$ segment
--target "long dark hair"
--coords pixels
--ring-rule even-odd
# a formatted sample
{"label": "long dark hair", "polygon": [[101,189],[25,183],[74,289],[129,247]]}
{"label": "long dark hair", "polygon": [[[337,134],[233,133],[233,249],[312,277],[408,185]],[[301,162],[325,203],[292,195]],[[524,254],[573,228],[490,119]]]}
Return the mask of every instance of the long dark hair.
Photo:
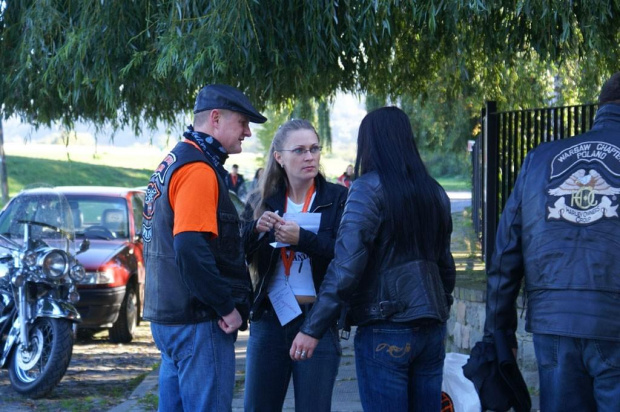
{"label": "long dark hair", "polygon": [[400,253],[420,253],[423,258],[435,260],[444,252],[451,230],[451,220],[448,200],[444,190],[429,174],[418,152],[410,122],[406,114],[396,107],[384,107],[371,112],[365,116],[360,125],[358,137],[358,148],[355,169],[356,177],[374,171],[379,175],[385,199],[386,228],[391,235],[396,251]]}

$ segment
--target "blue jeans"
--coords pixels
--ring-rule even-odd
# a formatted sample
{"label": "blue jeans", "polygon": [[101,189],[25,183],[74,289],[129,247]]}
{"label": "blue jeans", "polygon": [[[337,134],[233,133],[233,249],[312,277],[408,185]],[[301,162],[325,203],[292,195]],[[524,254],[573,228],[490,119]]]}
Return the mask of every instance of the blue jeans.
{"label": "blue jeans", "polygon": [[151,329],[154,341],[161,352],[161,363],[159,373],[159,411],[231,411],[235,374],[235,359],[234,344],[237,334],[225,334],[214,320],[201,323],[182,325],[167,325],[151,323]]}
{"label": "blue jeans", "polygon": [[290,347],[305,318],[303,314],[286,325],[281,326],[274,312],[268,309],[259,320],[251,322],[247,350],[245,381],[245,411],[257,411],[262,412],[281,411],[292,374],[293,380],[296,412],[329,412],[331,408],[332,393],[340,361],[341,348],[336,328],[329,330],[320,341],[310,359],[296,362],[292,361],[289,354]]}
{"label": "blue jeans", "polygon": [[417,411],[421,412],[441,410],[441,390],[445,352],[444,340],[446,332],[446,324],[437,324],[418,326],[388,322],[358,327],[354,340],[356,367],[360,397],[364,411],[369,412],[398,412]]}
{"label": "blue jeans", "polygon": [[620,411],[620,342],[591,339],[574,338],[555,335],[534,334],[533,338],[539,371],[540,385],[540,403],[541,411]]}

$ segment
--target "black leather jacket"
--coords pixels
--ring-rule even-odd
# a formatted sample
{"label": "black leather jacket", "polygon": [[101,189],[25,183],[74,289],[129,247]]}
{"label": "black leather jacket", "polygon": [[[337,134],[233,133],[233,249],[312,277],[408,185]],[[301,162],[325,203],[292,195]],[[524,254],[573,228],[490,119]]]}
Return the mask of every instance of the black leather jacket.
{"label": "black leather jacket", "polygon": [[[317,235],[300,227],[300,242],[291,249],[309,254],[315,290],[319,290],[329,263],[333,259],[335,241],[348,191],[344,186],[327,182],[320,173],[315,179],[316,193],[314,200],[310,208],[310,212],[321,213],[321,221]],[[277,261],[280,257],[279,249],[275,249],[268,244],[275,241],[273,231],[261,237],[255,232],[256,220],[250,220],[244,227],[244,244],[248,263],[256,261],[257,266],[254,270],[258,273],[258,281],[255,287],[255,296],[250,315],[250,320],[257,320],[263,312],[265,307],[268,285],[275,270]],[[286,199],[285,198],[286,188],[282,187],[275,196],[265,200],[269,211],[279,211],[279,215],[283,214]],[[246,217],[252,215],[250,202],[248,202],[244,213]]]}
{"label": "black leather jacket", "polygon": [[[301,332],[320,339],[339,314],[339,307],[344,301],[349,305],[348,324],[363,325],[378,321],[408,322],[420,319],[442,322],[447,320],[452,299],[451,295],[455,282],[455,266],[450,250],[451,223],[446,237],[445,253],[436,261],[423,260],[420,256],[413,256],[395,253],[387,231],[383,213],[385,200],[378,175],[373,172],[365,174],[352,183],[335,246],[335,257],[328,269],[316,302],[301,328]],[[449,200],[444,191],[445,211],[449,214],[450,207]]]}
{"label": "black leather jacket", "polygon": [[497,329],[513,334],[511,346],[516,347],[514,336],[517,325],[516,300],[524,276],[527,301],[526,331],[535,333],[620,341],[620,274],[620,219],[618,213],[620,190],[620,105],[606,104],[598,110],[592,131],[576,137],[543,144],[528,153],[512,193],[502,214],[497,234],[495,249],[488,275],[485,339],[489,339]]}

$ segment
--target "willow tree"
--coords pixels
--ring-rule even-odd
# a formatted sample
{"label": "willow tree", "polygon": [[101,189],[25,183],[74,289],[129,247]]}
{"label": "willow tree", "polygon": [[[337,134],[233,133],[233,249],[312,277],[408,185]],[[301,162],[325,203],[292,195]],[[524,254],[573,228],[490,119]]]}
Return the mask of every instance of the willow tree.
{"label": "willow tree", "polygon": [[206,83],[228,83],[242,88],[258,106],[330,97],[338,90],[361,93],[369,92],[392,99],[404,95],[417,95],[438,82],[437,73],[447,73],[442,80],[455,93],[473,84],[483,94],[501,93],[500,85],[505,71],[533,58],[549,64],[579,64],[581,75],[576,88],[597,89],[602,78],[618,68],[620,35],[617,26],[620,2],[612,0],[553,0],[542,2],[535,0],[333,0],[180,0],[102,0],[94,1],[72,0],[0,0],[0,98],[4,118],[15,114],[35,126],[58,121],[68,126],[79,120],[101,125],[141,127],[155,125],[157,121],[171,122],[190,106],[198,88]]}

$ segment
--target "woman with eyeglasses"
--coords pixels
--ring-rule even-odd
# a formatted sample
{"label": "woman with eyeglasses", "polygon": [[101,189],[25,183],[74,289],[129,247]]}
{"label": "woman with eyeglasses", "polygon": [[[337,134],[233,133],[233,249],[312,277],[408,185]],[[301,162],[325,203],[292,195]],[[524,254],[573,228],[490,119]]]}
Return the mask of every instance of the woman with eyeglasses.
{"label": "woman with eyeglasses", "polygon": [[[350,189],[332,260],[313,309],[306,316],[300,332],[290,349],[290,357],[296,360],[313,359],[316,346],[339,313],[339,306],[347,302],[347,325],[357,325],[354,343],[357,379],[363,411],[439,411],[441,407],[441,389],[445,351],[444,341],[455,280],[455,265],[450,250],[452,224],[449,199],[445,191],[428,173],[416,147],[409,117],[397,107],[384,107],[366,115],[359,128],[355,180]],[[307,353],[302,359],[298,353]]]}
{"label": "woman with eyeglasses", "polygon": [[[328,265],[333,256],[334,245],[347,194],[347,188],[326,181],[320,170],[321,147],[316,129],[306,120],[293,119],[283,124],[276,133],[271,145],[267,163],[260,185],[260,198],[251,205],[247,205],[255,219],[245,225],[244,236],[246,254],[255,287],[255,296],[250,315],[250,334],[247,349],[245,381],[245,411],[281,411],[291,377],[293,378],[296,411],[331,411],[332,392],[340,360],[341,350],[335,321],[331,323],[317,345],[312,360],[305,362],[294,362],[289,355],[289,349],[306,315],[314,303]],[[318,229],[312,226],[312,217],[318,224]],[[307,354],[300,352],[299,356],[304,358]]]}

